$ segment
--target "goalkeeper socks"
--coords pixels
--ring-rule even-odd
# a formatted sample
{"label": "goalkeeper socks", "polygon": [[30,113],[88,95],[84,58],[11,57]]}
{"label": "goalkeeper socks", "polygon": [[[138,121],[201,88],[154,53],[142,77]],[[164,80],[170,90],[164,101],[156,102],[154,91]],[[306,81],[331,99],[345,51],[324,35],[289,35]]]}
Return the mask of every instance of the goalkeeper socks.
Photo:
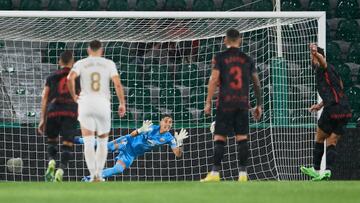
{"label": "goalkeeper socks", "polygon": [[103,170],[102,174],[102,178],[105,178],[110,177],[114,175],[122,173],[124,170],[123,166],[122,165],[117,163],[117,164],[112,167],[113,168],[108,168],[104,170]]}
{"label": "goalkeeper socks", "polygon": [[54,160],[56,159],[57,149],[57,142],[55,141],[48,141],[47,152],[48,152],[48,156],[49,160]]}
{"label": "goalkeeper socks", "polygon": [[213,164],[212,171],[219,171],[221,167],[221,162],[224,154],[225,142],[223,141],[217,140],[219,141],[214,141],[214,151]]}
{"label": "goalkeeper socks", "polygon": [[332,170],[336,159],[337,153],[335,145],[331,145],[326,148],[327,152],[326,153],[326,170],[330,170],[330,171]]}
{"label": "goalkeeper socks", "polygon": [[313,153],[313,161],[314,169],[316,170],[320,170],[321,161],[324,151],[324,143],[320,143],[316,142],[315,145]]}
{"label": "goalkeeper socks", "polygon": [[108,147],[108,137],[103,138],[99,138],[98,136],[97,141],[96,158],[96,173],[98,177],[100,177],[102,176],[102,172],[106,162],[108,150],[107,145]]}
{"label": "goalkeeper socks", "polygon": [[95,151],[95,136],[85,136],[83,137],[84,145],[84,154],[86,163],[90,173],[91,178],[94,178],[96,174],[96,168]]}

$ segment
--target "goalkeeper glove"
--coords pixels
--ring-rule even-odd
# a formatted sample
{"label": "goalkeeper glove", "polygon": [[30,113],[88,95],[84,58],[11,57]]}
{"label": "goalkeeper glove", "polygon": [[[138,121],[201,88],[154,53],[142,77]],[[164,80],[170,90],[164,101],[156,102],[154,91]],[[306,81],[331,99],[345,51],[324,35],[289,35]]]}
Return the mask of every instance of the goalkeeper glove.
{"label": "goalkeeper glove", "polygon": [[188,133],[185,129],[181,129],[179,133],[177,132],[175,132],[176,144],[177,147],[179,147],[183,145],[183,140],[189,137],[188,135],[187,137]]}
{"label": "goalkeeper glove", "polygon": [[141,128],[137,129],[137,133],[139,134],[147,132],[151,130],[151,126],[153,125],[151,120],[145,120],[147,121],[143,121],[143,124]]}

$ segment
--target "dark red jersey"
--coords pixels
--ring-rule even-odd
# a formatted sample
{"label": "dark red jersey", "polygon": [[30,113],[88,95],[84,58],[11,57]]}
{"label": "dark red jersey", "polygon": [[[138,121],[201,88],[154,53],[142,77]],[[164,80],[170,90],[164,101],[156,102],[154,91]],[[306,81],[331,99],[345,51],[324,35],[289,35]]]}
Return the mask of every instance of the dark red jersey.
{"label": "dark red jersey", "polygon": [[216,55],[213,60],[212,63],[213,68],[220,71],[220,81],[219,86],[220,90],[218,100],[218,108],[227,109],[249,109],[249,84],[253,73],[257,72],[255,66],[253,59],[238,48],[230,48]]}
{"label": "dark red jersey", "polygon": [[[68,89],[67,84],[67,77],[70,71],[70,68],[63,68],[56,71],[49,76],[46,80],[46,84],[50,89],[48,100],[47,117],[66,116],[71,117],[77,117],[77,104],[72,98]],[[80,83],[77,79],[76,84],[77,93],[80,91]]]}

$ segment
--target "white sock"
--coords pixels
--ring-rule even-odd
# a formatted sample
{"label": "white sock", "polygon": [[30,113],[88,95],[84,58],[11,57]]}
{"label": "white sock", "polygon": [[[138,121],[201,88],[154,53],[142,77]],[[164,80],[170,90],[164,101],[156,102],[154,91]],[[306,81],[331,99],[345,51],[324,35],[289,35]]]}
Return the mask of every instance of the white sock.
{"label": "white sock", "polygon": [[219,175],[219,172],[217,171],[211,171],[211,175]]}
{"label": "white sock", "polygon": [[107,158],[108,150],[107,146],[108,142],[108,137],[104,138],[97,138],[97,142],[96,159],[96,173],[99,178],[102,178],[102,172],[106,162]]}
{"label": "white sock", "polygon": [[240,171],[239,174],[239,176],[247,176],[247,172],[245,171]]}
{"label": "white sock", "polygon": [[84,145],[84,153],[85,159],[88,169],[90,173],[90,177],[93,178],[95,177],[96,173],[96,168],[95,149],[95,136],[85,136],[83,137]]}

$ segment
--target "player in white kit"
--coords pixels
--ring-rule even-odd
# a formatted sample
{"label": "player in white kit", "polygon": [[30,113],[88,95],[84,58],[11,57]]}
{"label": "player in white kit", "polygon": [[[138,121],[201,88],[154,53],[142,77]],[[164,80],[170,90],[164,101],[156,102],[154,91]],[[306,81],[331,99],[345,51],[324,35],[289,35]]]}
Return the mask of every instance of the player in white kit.
{"label": "player in white kit", "polygon": [[[120,103],[118,110],[120,117],[123,117],[126,111],[124,93],[122,85],[114,62],[103,57],[102,58],[103,49],[100,41],[96,40],[90,42],[87,50],[89,55],[87,58],[77,61],[68,76],[68,86],[70,93],[75,101],[78,103],[78,119],[81,125],[81,130],[84,141],[84,155],[91,178],[94,181],[100,181],[102,176],[102,171],[105,165],[108,150],[107,147],[108,137],[111,127],[111,105],[110,100],[111,96],[110,89],[110,80],[114,83],[115,90]],[[76,95],[75,88],[75,79],[80,76],[81,91],[80,95]],[[97,143],[97,147],[95,152],[95,135],[98,134]]]}

